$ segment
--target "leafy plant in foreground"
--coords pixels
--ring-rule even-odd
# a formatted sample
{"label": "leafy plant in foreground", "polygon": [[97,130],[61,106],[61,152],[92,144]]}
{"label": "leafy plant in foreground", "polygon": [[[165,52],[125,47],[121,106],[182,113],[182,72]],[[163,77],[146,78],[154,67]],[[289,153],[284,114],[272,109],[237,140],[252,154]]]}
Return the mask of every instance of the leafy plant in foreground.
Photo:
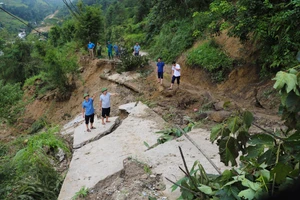
{"label": "leafy plant in foreground", "polygon": [[[220,156],[223,163],[228,166],[230,162],[233,167],[237,165],[238,158],[240,162],[240,167],[226,170],[220,175],[210,179],[205,183],[202,182],[204,170],[201,170],[201,164],[196,161],[189,175],[178,181],[175,185],[181,188],[181,195],[179,199],[247,199],[252,200],[279,193],[283,189],[291,185],[294,181],[298,179],[300,172],[299,168],[300,162],[300,139],[299,116],[298,118],[300,97],[299,91],[300,81],[300,73],[295,68],[285,72],[278,72],[275,78],[274,88],[278,90],[281,96],[281,105],[280,110],[282,114],[282,118],[286,123],[288,129],[274,132],[266,130],[255,123],[253,115],[249,111],[241,112],[227,120],[227,121],[212,128],[210,139],[213,142],[217,141]],[[264,131],[262,133],[250,134],[248,129],[253,125]],[[194,170],[198,164],[199,171]]]}
{"label": "leafy plant in foreground", "polygon": [[159,131],[158,131],[155,133],[162,134],[157,140],[157,143],[160,144],[164,143],[178,137],[181,137],[183,135],[182,131],[184,131],[186,133],[190,131],[191,131],[195,124],[194,122],[191,122],[182,130],[178,128],[171,128]]}

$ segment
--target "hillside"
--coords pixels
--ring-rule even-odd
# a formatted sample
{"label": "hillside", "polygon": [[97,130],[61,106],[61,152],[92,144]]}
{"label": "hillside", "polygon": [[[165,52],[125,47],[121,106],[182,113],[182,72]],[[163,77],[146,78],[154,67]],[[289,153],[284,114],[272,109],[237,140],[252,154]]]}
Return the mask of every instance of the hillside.
{"label": "hillside", "polygon": [[[37,26],[39,22],[45,18],[48,15],[54,12],[58,7],[62,5],[62,1],[56,0],[29,0],[25,1],[19,0],[1,0],[1,7],[19,18],[27,23],[30,23],[33,27]],[[26,25],[1,10],[0,15],[1,20],[0,23],[0,27],[5,28],[9,31],[15,33],[21,29],[27,29]]]}
{"label": "hillside", "polygon": [[[208,175],[201,168],[191,171],[197,182],[196,188],[191,177],[182,181],[180,186],[188,186],[190,190],[182,190],[183,199],[207,198],[224,199],[239,196],[251,195],[251,200],[258,200],[257,194],[279,192],[281,187],[289,184],[299,176],[300,94],[299,63],[296,58],[300,43],[299,30],[300,2],[237,0],[182,1],[170,0],[83,0],[76,4],[66,3],[63,12],[54,5],[49,6],[49,1],[31,0],[27,1],[7,1],[3,6],[42,31],[48,31],[42,39],[39,34],[32,34],[24,39],[15,39],[12,33],[19,30],[6,19],[6,25],[1,24],[0,37],[0,183],[0,199],[18,199],[22,197],[57,200],[60,192],[67,195],[67,200],[76,193],[87,193],[86,185],[90,192],[97,191],[92,188],[99,180],[100,197],[113,194],[101,191],[104,183],[108,188],[123,187],[126,196],[126,185],[120,184],[126,177],[122,171],[126,157],[142,156],[146,162],[149,157],[155,165],[153,169],[169,173],[168,168],[175,170],[173,159],[179,166],[180,156],[174,146],[185,144],[190,151],[192,143],[183,139],[186,133],[191,133],[200,146],[206,142],[209,148],[214,144],[217,150],[204,160],[215,159],[226,166],[242,164],[238,170],[227,171],[226,177],[198,179],[196,173],[201,172],[200,176]],[[96,130],[89,130],[84,123],[85,114],[82,109],[83,96],[86,92],[94,97]],[[101,123],[99,97],[104,86],[112,93],[111,106],[111,123]],[[170,88],[172,77],[172,61],[180,65],[180,84]],[[159,57],[165,63],[163,84],[158,84],[156,63]],[[128,170],[133,178],[141,179],[145,174]],[[197,158],[194,153],[188,155],[189,168]],[[134,56],[136,43],[140,45],[140,56]],[[92,51],[88,48],[91,40],[95,45]],[[149,166],[144,165],[144,172],[150,172]],[[140,196],[142,188],[138,187],[136,196]],[[95,199],[97,195],[91,194],[90,199]],[[110,51],[110,43],[115,47]],[[135,188],[134,183],[128,188]],[[117,196],[119,191],[110,197]],[[90,170],[89,165],[96,169]]]}

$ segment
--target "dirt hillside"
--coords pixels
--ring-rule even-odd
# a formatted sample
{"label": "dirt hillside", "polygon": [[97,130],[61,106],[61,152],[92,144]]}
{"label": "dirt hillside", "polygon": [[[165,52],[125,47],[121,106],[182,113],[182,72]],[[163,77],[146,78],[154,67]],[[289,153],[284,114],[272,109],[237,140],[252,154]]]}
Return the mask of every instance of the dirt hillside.
{"label": "dirt hillside", "polygon": [[[171,76],[171,66],[167,65],[164,79],[163,86],[157,85],[156,74],[156,66],[154,61],[150,62],[149,66],[145,66],[141,77],[134,81],[142,88],[142,92],[138,93],[127,87],[101,78],[104,73],[115,73],[116,65],[115,61],[104,59],[90,59],[86,56],[79,56],[79,64],[81,73],[74,80],[75,88],[70,94],[70,99],[58,102],[55,91],[38,97],[32,102],[26,106],[25,114],[20,119],[14,130],[2,129],[2,138],[11,135],[16,135],[30,127],[34,122],[42,117],[49,123],[63,125],[76,116],[81,113],[81,104],[83,100],[83,94],[87,92],[96,97],[95,106],[98,112],[99,108],[98,101],[100,93],[102,87],[107,87],[110,92],[116,92],[121,95],[112,99],[112,115],[118,114],[118,106],[130,102],[140,100],[147,103],[150,107],[165,119],[179,125],[184,125],[187,123],[186,118],[190,118],[195,119],[199,113],[195,113],[195,110],[201,110],[203,105],[210,103],[226,102],[236,107],[252,111],[260,120],[265,125],[271,126],[280,121],[277,111],[279,104],[279,99],[276,91],[273,90],[273,81],[260,81],[257,68],[248,64],[238,67],[230,73],[227,80],[219,84],[213,83],[206,72],[201,69],[194,69],[190,68],[185,65],[185,56],[183,53],[177,60],[182,69],[180,89],[176,89],[169,91]],[[228,38],[224,33],[214,39],[221,44],[228,54],[237,58],[251,59],[251,54],[245,54],[246,50],[236,39]],[[29,88],[25,91],[28,98],[34,92],[34,88]]]}

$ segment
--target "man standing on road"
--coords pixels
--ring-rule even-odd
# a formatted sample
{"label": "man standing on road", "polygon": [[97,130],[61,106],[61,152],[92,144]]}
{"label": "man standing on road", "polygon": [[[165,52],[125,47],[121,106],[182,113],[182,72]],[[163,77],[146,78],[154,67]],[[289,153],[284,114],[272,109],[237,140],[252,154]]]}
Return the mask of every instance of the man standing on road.
{"label": "man standing on road", "polygon": [[93,59],[94,57],[94,51],[93,53],[95,45],[95,44],[90,41],[89,41],[88,45],[88,49],[90,57]]}
{"label": "man standing on road", "polygon": [[[82,114],[84,119],[85,117],[85,121],[87,132],[91,132],[92,131],[90,129],[94,129],[96,128],[93,126],[94,120],[94,105],[93,107],[94,96],[91,97],[93,98],[89,98],[89,94],[85,93],[84,96],[84,100],[82,104]],[[89,124],[90,122],[90,128],[89,130]]]}
{"label": "man standing on road", "polygon": [[171,85],[169,89],[170,90],[174,89],[173,88],[174,83],[177,78],[178,89],[179,88],[180,80],[180,74],[181,76],[180,69],[180,65],[178,64],[174,61],[172,63],[172,78]]}
{"label": "man standing on road", "polygon": [[163,82],[163,78],[164,68],[165,63],[161,61],[161,60],[160,56],[158,59],[157,66],[158,84],[159,82],[162,86]]}
{"label": "man standing on road", "polygon": [[136,45],[134,47],[134,54],[135,56],[139,56],[140,48],[141,48],[139,44],[137,42]]}
{"label": "man standing on road", "polygon": [[109,40],[107,43],[107,45],[108,55],[109,59],[113,59],[112,51],[113,47],[113,46],[110,42]]}
{"label": "man standing on road", "polygon": [[[117,93],[110,93],[106,91],[109,89],[105,88],[102,88],[102,94],[100,96],[100,108],[102,111],[102,124],[105,125],[105,122],[108,123],[110,122],[108,118],[109,118],[110,114],[110,97],[114,95],[117,95]],[[106,119],[105,121],[103,120]]]}

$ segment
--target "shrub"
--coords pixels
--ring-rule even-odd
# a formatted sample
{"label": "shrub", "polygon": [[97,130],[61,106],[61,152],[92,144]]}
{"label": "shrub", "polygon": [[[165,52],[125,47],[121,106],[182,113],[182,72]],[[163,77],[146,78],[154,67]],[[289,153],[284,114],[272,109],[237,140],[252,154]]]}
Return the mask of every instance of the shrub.
{"label": "shrub", "polygon": [[133,47],[136,43],[137,41],[140,45],[141,44],[144,42],[145,38],[145,34],[143,33],[140,33],[136,34],[131,34],[124,36],[125,43],[126,47],[130,48],[129,51],[129,53],[132,48],[132,51],[130,52],[133,52]]}
{"label": "shrub", "polygon": [[16,115],[14,114],[18,114],[13,110],[18,109],[16,110],[22,109],[22,105],[21,107],[15,107],[20,101],[23,95],[23,93],[20,87],[20,85],[19,83],[13,84],[4,84],[3,81],[0,80],[0,118],[2,118],[6,120],[10,123],[16,122],[15,121]]}
{"label": "shrub", "polygon": [[119,73],[127,71],[139,70],[143,68],[143,67],[149,63],[149,59],[145,56],[134,56],[128,52],[123,52],[123,53],[120,58],[121,59],[121,63],[118,64],[117,68],[117,72]]}
{"label": "shrub", "polygon": [[65,153],[70,154],[70,151],[64,141],[55,134],[58,130],[58,127],[52,127],[46,132],[29,137],[20,137],[7,146],[11,147],[9,152],[6,147],[2,148],[0,156],[0,199],[41,199],[56,200],[58,196],[63,179],[54,168],[51,161],[56,161],[54,154],[59,148],[63,149]]}
{"label": "shrub", "polygon": [[149,54],[153,57],[161,57],[163,58],[165,62],[170,62],[174,60],[183,52],[193,44],[194,39],[192,36],[193,32],[192,28],[189,23],[188,20],[175,20],[168,23],[164,24],[159,34],[154,39],[155,43],[151,46],[149,50]]}
{"label": "shrub", "polygon": [[226,73],[228,73],[232,68],[233,60],[226,55],[213,41],[211,41],[203,44],[191,50],[187,53],[187,57],[186,64],[193,67],[200,67],[204,69],[210,73],[211,75],[212,80],[216,81],[217,82],[223,81],[225,78]]}

